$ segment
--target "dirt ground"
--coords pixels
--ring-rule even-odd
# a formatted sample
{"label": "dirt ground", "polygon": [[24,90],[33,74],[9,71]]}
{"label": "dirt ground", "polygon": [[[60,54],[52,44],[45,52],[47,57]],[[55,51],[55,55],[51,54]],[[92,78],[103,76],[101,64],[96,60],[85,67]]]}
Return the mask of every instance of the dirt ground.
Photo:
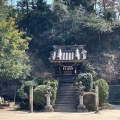
{"label": "dirt ground", "polygon": [[4,109],[0,109],[0,120],[120,120],[120,105],[113,105],[113,109],[111,110],[103,110],[96,114],[94,112],[78,113],[72,113],[62,112],[64,113],[60,112],[37,112],[29,113],[29,111],[19,111],[13,110],[17,107],[16,106],[12,106],[8,108]]}

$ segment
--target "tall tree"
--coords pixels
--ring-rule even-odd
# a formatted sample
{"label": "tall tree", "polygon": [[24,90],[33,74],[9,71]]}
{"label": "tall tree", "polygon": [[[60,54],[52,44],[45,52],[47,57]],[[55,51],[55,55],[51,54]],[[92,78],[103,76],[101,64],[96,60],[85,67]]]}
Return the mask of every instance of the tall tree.
{"label": "tall tree", "polygon": [[28,64],[29,60],[26,53],[26,49],[28,49],[28,40],[25,38],[23,38],[24,33],[23,32],[19,32],[15,27],[15,24],[13,19],[11,18],[7,21],[5,21],[5,20],[0,23],[0,64],[0,79],[4,78],[9,80],[16,79],[25,79],[28,74],[29,76],[30,70],[30,66]]}
{"label": "tall tree", "polygon": [[[15,83],[20,80],[24,80],[26,77],[30,75],[30,70],[29,59],[26,53],[26,51],[28,48],[28,38],[26,37],[24,32],[20,32],[20,31],[16,29],[15,23],[13,18],[9,18],[8,11],[8,7],[5,1],[1,0],[0,3],[0,12],[1,10],[0,17],[0,94],[2,94],[3,96],[5,90],[11,85],[7,83]],[[4,89],[3,85],[7,86]],[[14,84],[10,84],[12,85]]]}
{"label": "tall tree", "polygon": [[97,13],[102,16],[108,21],[112,20],[110,19],[118,20],[118,18],[119,14],[118,16],[120,5],[118,0],[96,0],[97,8],[96,9],[96,13]]}
{"label": "tall tree", "polygon": [[52,10],[50,9],[52,9],[49,5],[48,6],[44,0],[36,0],[38,1],[34,4],[34,8],[31,9],[31,12],[28,13],[28,15],[25,15],[22,20],[21,20],[17,23],[19,23],[19,28],[22,29],[26,30],[27,34],[31,36],[32,36],[32,40],[30,42],[30,46],[29,44],[30,50],[31,50],[35,52],[40,53],[41,57],[42,56],[46,55],[43,53],[49,53],[46,51],[49,51],[50,44],[49,37],[49,32],[52,27],[55,20],[55,17]]}
{"label": "tall tree", "polygon": [[94,12],[94,2],[93,4],[92,0],[54,0],[57,1],[64,3],[62,4],[68,5],[70,9],[73,9],[77,8],[82,9],[87,12]]}

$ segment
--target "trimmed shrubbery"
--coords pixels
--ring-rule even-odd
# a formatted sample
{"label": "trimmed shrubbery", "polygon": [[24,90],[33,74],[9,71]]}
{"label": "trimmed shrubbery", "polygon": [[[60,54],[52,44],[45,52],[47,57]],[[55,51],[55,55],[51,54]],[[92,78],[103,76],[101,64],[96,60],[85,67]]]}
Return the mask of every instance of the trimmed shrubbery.
{"label": "trimmed shrubbery", "polygon": [[99,90],[99,100],[100,106],[103,106],[106,101],[107,101],[109,92],[108,93],[109,88],[108,83],[103,79],[98,79],[96,82],[97,86],[98,84]]}
{"label": "trimmed shrubbery", "polygon": [[[35,105],[37,109],[43,109],[45,104],[46,104],[46,99],[45,95],[46,91],[45,89],[46,85],[48,82],[48,80],[46,80],[45,82],[44,80],[44,85],[37,86],[34,90],[34,105]],[[51,100],[51,104],[54,104],[56,97],[56,93],[57,91],[58,81],[56,80],[52,81],[51,80],[50,84],[52,88],[51,93],[52,93]]]}
{"label": "trimmed shrubbery", "polygon": [[56,94],[57,90],[58,82],[57,80],[40,80],[36,81],[36,80],[34,81],[28,81],[23,85],[21,87],[18,91],[19,98],[21,99],[20,108],[21,109],[29,109],[29,87],[32,85],[34,87],[34,91],[33,95],[34,99],[34,109],[37,110],[43,109],[45,104],[46,104],[46,99],[45,94],[46,90],[45,92],[45,87],[48,82],[50,82],[50,84],[52,88],[51,94],[52,92],[51,100],[51,104],[54,104],[56,98]]}
{"label": "trimmed shrubbery", "polygon": [[85,91],[88,92],[92,90],[93,82],[93,78],[91,73],[83,73],[79,74],[78,78],[78,82],[80,82],[80,80],[85,87]]}
{"label": "trimmed shrubbery", "polygon": [[90,111],[94,111],[95,109],[95,93],[93,92],[85,92],[84,95],[83,100],[84,98],[84,105],[85,105],[87,110]]}
{"label": "trimmed shrubbery", "polygon": [[37,109],[41,109],[44,108],[45,103],[46,105],[45,91],[45,85],[39,85],[41,86],[37,86],[34,90],[34,94],[33,92],[34,97],[33,98],[34,104]]}

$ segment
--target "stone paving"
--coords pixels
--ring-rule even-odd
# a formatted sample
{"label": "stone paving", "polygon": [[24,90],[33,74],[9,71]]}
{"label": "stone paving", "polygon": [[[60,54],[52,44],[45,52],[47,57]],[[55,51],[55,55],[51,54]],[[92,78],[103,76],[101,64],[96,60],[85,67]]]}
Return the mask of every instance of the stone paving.
{"label": "stone paving", "polygon": [[103,110],[96,114],[94,112],[80,113],[72,113],[62,112],[64,113],[60,112],[51,112],[53,113],[46,112],[48,113],[42,112],[38,112],[30,113],[26,111],[9,111],[11,110],[3,111],[5,110],[0,110],[0,120],[120,120],[120,106],[113,106],[114,109],[110,110]]}

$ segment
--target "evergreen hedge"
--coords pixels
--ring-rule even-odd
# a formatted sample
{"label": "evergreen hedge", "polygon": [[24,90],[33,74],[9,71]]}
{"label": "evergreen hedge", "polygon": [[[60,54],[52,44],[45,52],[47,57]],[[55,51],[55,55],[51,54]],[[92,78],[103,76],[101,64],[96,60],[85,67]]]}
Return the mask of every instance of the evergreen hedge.
{"label": "evergreen hedge", "polygon": [[108,96],[109,92],[108,93],[109,88],[108,83],[103,79],[98,79],[96,82],[97,86],[98,84],[99,90],[99,100],[100,106],[104,105],[104,103],[108,100]]}

